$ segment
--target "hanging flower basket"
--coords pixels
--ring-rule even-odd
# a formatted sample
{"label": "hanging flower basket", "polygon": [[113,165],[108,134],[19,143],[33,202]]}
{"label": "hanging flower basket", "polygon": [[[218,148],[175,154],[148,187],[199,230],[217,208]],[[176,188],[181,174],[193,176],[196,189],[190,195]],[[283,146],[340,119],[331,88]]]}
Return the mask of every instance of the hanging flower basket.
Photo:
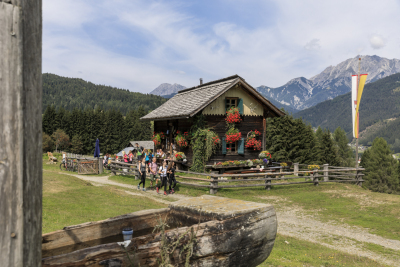
{"label": "hanging flower basket", "polygon": [[253,150],[261,150],[262,143],[261,142],[261,141],[256,139],[257,137],[261,135],[261,133],[257,130],[253,131],[251,131],[248,133],[245,147],[248,148],[253,148]]}
{"label": "hanging flower basket", "polygon": [[175,140],[178,146],[181,146],[179,147],[184,148],[188,146],[188,143],[187,138],[188,134],[189,133],[185,132],[182,134],[179,130],[176,132],[177,136],[176,135]]}
{"label": "hanging flower basket", "polygon": [[157,146],[161,144],[161,139],[165,138],[165,136],[162,132],[160,133],[153,132],[153,134],[152,139],[155,145]]}
{"label": "hanging flower basket", "polygon": [[237,123],[241,122],[241,120],[242,120],[240,116],[239,109],[237,108],[231,108],[227,111],[226,112],[226,119],[225,119],[228,124]]}
{"label": "hanging flower basket", "polygon": [[240,140],[241,138],[241,134],[238,129],[232,128],[230,128],[226,133],[225,135],[226,139],[226,143],[234,143]]}

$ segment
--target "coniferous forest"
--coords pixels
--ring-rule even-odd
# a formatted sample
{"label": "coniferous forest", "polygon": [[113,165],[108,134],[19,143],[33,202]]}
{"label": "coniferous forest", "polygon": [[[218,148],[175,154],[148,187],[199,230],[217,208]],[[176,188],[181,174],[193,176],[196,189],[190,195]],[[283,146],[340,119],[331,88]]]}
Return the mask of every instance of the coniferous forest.
{"label": "coniferous forest", "polygon": [[107,111],[112,109],[119,110],[124,116],[131,110],[135,110],[142,106],[144,110],[152,110],[158,107],[166,101],[166,99],[162,97],[150,94],[145,94],[103,85],[97,85],[78,78],[71,78],[63,77],[53,74],[45,73],[43,76],[43,113],[48,106],[61,107],[72,112],[75,108],[80,110],[101,108],[102,110]]}
{"label": "coniferous forest", "polygon": [[43,115],[43,152],[56,150],[56,145],[54,136],[61,133],[66,136],[62,140],[66,140],[58,145],[57,149],[60,149],[79,154],[93,154],[96,138],[100,140],[101,153],[116,153],[128,145],[131,140],[151,140],[151,123],[148,121],[141,121],[138,119],[148,113],[141,105],[137,110],[129,110],[125,117],[122,112],[112,109],[105,111],[99,108],[82,110],[76,108],[71,111],[65,109],[61,107],[56,110],[53,106],[48,106]]}

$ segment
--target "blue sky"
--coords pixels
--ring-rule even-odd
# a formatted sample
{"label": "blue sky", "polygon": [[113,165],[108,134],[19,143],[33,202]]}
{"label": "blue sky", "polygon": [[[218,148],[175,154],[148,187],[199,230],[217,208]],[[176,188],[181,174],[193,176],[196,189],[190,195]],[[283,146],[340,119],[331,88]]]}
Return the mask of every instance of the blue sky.
{"label": "blue sky", "polygon": [[332,1],[302,0],[263,0],[165,1],[115,0],[111,1],[95,0],[43,0],[43,71],[69,77],[77,77],[99,84],[104,84],[139,92],[148,93],[162,83],[177,83],[189,87],[197,85],[200,77],[206,82],[235,74],[239,74],[255,87],[262,85],[277,87],[296,77],[312,77],[331,65],[335,65],[355,55],[376,55],[388,58],[400,58],[400,36],[398,28],[400,24],[400,0],[371,1],[339,0]]}

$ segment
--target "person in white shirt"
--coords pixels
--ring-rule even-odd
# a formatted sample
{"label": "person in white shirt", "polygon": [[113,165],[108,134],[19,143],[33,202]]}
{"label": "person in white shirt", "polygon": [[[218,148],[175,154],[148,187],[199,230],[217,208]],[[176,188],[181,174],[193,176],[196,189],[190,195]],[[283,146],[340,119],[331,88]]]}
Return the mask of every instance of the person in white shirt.
{"label": "person in white shirt", "polygon": [[[161,189],[164,184],[164,195],[167,195],[166,189],[167,187],[167,165],[166,161],[163,161],[163,163],[161,167],[159,169],[158,173],[160,174],[161,184]],[[159,193],[159,189],[158,184],[156,188],[157,192],[158,193]]]}

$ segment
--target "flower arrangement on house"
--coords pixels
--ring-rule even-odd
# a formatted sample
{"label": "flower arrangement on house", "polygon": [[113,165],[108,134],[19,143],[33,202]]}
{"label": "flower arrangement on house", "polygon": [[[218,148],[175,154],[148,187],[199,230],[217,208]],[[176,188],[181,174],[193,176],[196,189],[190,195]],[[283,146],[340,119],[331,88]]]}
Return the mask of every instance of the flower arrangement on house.
{"label": "flower arrangement on house", "polygon": [[231,128],[229,128],[225,135],[226,139],[226,143],[234,143],[240,140],[241,138],[241,134],[238,129],[237,129],[233,127]]}
{"label": "flower arrangement on house", "polygon": [[256,140],[258,139],[256,138],[262,134],[257,130],[253,131],[250,131],[247,138],[245,147],[248,148],[252,148],[255,150],[261,150],[262,143],[260,140]]}
{"label": "flower arrangement on house", "polygon": [[226,111],[226,117],[225,119],[228,124],[238,123],[241,122],[242,118],[241,120],[239,109],[237,107],[233,107]]}
{"label": "flower arrangement on house", "polygon": [[267,151],[262,151],[261,153],[260,151],[259,158],[262,159],[271,159],[271,154]]}
{"label": "flower arrangement on house", "polygon": [[179,152],[175,154],[176,161],[177,159],[178,161],[186,159],[186,157],[184,153],[183,152]]}
{"label": "flower arrangement on house", "polygon": [[229,161],[226,161],[222,163],[222,166],[229,166],[230,165]]}
{"label": "flower arrangement on house", "polygon": [[240,165],[241,163],[241,161],[235,160],[234,163],[234,165]]}
{"label": "flower arrangement on house", "polygon": [[184,148],[188,146],[187,135],[189,134],[186,132],[182,133],[178,130],[176,133],[177,135],[175,138],[176,144],[182,148]]}
{"label": "flower arrangement on house", "polygon": [[215,135],[213,138],[212,136],[213,146],[219,146],[221,143],[221,141],[218,135]]}
{"label": "flower arrangement on house", "polygon": [[308,168],[309,170],[320,169],[320,166],[318,165],[308,165]]}
{"label": "flower arrangement on house", "polygon": [[250,167],[254,166],[253,165],[253,161],[251,161],[250,159],[246,161],[246,164]]}
{"label": "flower arrangement on house", "polygon": [[165,136],[163,132],[158,133],[154,132],[153,133],[152,139],[155,145],[157,146],[161,144],[161,139],[165,139]]}

